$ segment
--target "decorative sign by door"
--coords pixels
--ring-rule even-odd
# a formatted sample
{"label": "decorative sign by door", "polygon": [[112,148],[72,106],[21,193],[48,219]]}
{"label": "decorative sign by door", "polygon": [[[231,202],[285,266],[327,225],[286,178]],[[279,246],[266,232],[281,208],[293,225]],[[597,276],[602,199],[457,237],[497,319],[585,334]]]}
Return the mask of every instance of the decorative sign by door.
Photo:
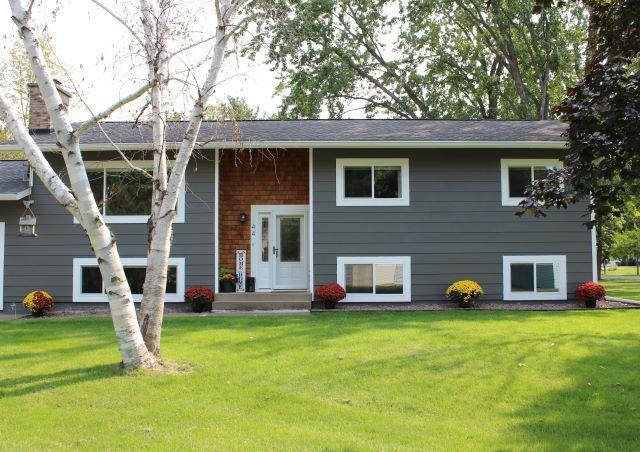
{"label": "decorative sign by door", "polygon": [[245,292],[246,282],[246,250],[236,250],[236,272],[237,276],[236,291],[239,292]]}

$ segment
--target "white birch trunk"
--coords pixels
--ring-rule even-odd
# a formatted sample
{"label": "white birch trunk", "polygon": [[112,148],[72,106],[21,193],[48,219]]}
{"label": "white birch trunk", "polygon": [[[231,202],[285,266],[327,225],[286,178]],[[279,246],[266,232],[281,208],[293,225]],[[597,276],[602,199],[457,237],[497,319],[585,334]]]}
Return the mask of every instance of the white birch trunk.
{"label": "white birch trunk", "polygon": [[[162,324],[168,267],[168,253],[159,255],[154,249],[154,244],[162,240],[171,242],[171,224],[168,233],[158,237],[156,228],[158,223],[162,201],[166,192],[168,174],[165,137],[166,111],[164,102],[168,78],[168,58],[166,50],[168,30],[167,19],[170,7],[170,0],[160,0],[159,10],[155,11],[147,0],[140,0],[149,79],[156,82],[151,92],[154,170],[151,212],[148,224],[148,245],[147,268],[140,311],[140,324],[142,335],[148,350],[156,356],[160,357],[160,333]],[[170,243],[166,243],[162,248],[170,249]]]}
{"label": "white birch trunk", "polygon": [[[67,116],[67,112],[47,67],[35,34],[29,11],[25,10],[19,0],[9,0],[13,17],[28,55],[31,68],[35,76],[50,116],[65,163],[73,194],[77,203],[77,217],[88,236],[93,250],[97,258],[109,301],[113,323],[123,363],[126,368],[151,367],[157,365],[157,360],[146,348],[137,322],[134,304],[117,249],[115,238],[105,223],[94,199],[80,150],[78,139]],[[34,161],[34,167],[43,170],[43,175],[47,175],[47,164],[41,152],[28,152]],[[41,182],[59,199],[60,194],[60,184],[50,178],[44,177]],[[21,139],[26,150],[35,145],[24,137],[24,131],[17,128],[15,135]]]}
{"label": "white birch trunk", "polygon": [[[142,320],[145,342],[150,351],[159,356],[161,334],[169,255],[170,257],[172,224],[175,216],[178,197],[184,181],[187,166],[193,151],[202,121],[204,110],[214,89],[225,55],[227,44],[235,29],[230,24],[244,0],[233,2],[227,1],[216,2],[218,19],[215,36],[213,57],[204,83],[198,94],[173,167],[162,200],[158,215],[154,220],[148,256],[148,264],[144,290]],[[154,137],[156,125],[154,121]]]}

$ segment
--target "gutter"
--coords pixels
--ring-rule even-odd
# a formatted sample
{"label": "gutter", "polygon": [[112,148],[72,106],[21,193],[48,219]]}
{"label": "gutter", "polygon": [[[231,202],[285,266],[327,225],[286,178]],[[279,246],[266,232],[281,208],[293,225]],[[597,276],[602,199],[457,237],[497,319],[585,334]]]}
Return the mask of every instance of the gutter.
{"label": "gutter", "polygon": [[[410,149],[556,149],[563,149],[566,145],[566,141],[404,141],[400,140],[396,141],[389,141],[221,141],[213,141],[200,145],[196,144],[196,149],[243,149],[290,148],[314,148],[318,149],[327,148],[371,149],[399,148]],[[121,150],[152,150],[152,143],[116,143]],[[107,143],[80,144],[82,151],[105,151],[114,150],[113,146]],[[17,144],[5,144],[0,146],[0,151],[21,151]],[[54,144],[40,144],[40,148],[44,151],[57,151],[58,147]],[[180,143],[174,142],[167,142],[167,148],[175,149],[179,148]]]}

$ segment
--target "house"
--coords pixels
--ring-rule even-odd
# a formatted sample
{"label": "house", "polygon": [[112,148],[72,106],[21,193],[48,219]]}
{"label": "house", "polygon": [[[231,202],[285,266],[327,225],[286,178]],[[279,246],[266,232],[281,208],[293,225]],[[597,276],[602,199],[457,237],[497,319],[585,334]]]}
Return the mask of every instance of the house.
{"label": "house", "polygon": [[[308,306],[314,286],[336,281],[347,289],[347,303],[411,303],[441,301],[448,285],[459,279],[473,279],[485,288],[484,300],[541,301],[571,299],[578,284],[595,278],[595,247],[593,234],[584,225],[586,204],[549,212],[548,218],[514,216],[527,184],[550,168],[559,166],[564,150],[564,124],[552,121],[360,120],[240,121],[236,123],[205,122],[200,132],[198,148],[189,166],[175,222],[167,301],[181,303],[185,287],[203,285],[216,290],[219,268],[236,268],[237,251],[246,250],[246,274],[254,278],[256,293],[218,294],[217,306]],[[29,290],[47,290],[66,308],[92,307],[105,302],[99,271],[82,228],[58,205],[37,178],[30,177],[24,162],[2,162],[0,166],[0,271],[0,309],[20,300]],[[146,261],[146,223],[149,210],[149,183],[126,168],[103,133],[142,167],[150,165],[151,128],[126,122],[106,122],[82,135],[82,150],[96,197],[102,202],[105,218],[117,236],[119,249],[135,298],[139,300]],[[30,130],[56,169],[64,166],[36,89],[32,91]],[[37,218],[36,237],[19,236],[19,219],[25,210],[24,199],[33,200],[31,208]],[[174,149],[185,123],[168,123],[168,147]],[[4,143],[0,151],[17,150],[15,143]]]}

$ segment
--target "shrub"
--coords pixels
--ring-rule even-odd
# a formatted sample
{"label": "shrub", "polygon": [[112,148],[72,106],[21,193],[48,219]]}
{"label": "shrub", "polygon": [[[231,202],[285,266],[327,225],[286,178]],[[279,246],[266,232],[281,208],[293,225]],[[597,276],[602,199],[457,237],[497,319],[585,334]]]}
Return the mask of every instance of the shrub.
{"label": "shrub", "polygon": [[578,287],[575,294],[577,299],[584,302],[592,302],[600,300],[604,298],[606,294],[605,288],[601,285],[595,282],[591,281],[583,284]]}
{"label": "shrub", "polygon": [[448,299],[456,301],[460,303],[472,303],[484,293],[482,287],[474,281],[468,280],[462,280],[454,283],[448,287],[445,294]]}
{"label": "shrub", "polygon": [[186,302],[190,302],[193,312],[200,313],[206,311],[211,310],[214,299],[214,295],[213,291],[205,287],[201,286],[192,286],[185,291],[184,298]]}
{"label": "shrub", "polygon": [[214,295],[213,291],[205,287],[201,286],[192,286],[185,291],[184,297],[186,302],[201,302],[210,303],[214,301]]}
{"label": "shrub", "polygon": [[235,270],[230,268],[221,267],[219,270],[219,279],[223,279],[226,274],[234,275],[235,278]]}
{"label": "shrub", "polygon": [[54,304],[54,298],[46,292],[42,291],[33,291],[26,296],[23,300],[23,304],[33,315],[40,316],[45,314],[53,308]]}
{"label": "shrub", "polygon": [[346,293],[342,286],[336,283],[331,283],[318,287],[315,291],[315,295],[316,299],[327,302],[338,302],[342,300],[346,297]]}
{"label": "shrub", "polygon": [[237,283],[237,278],[235,274],[231,273],[224,273],[220,278],[221,281],[229,280],[235,283],[236,281]]}

